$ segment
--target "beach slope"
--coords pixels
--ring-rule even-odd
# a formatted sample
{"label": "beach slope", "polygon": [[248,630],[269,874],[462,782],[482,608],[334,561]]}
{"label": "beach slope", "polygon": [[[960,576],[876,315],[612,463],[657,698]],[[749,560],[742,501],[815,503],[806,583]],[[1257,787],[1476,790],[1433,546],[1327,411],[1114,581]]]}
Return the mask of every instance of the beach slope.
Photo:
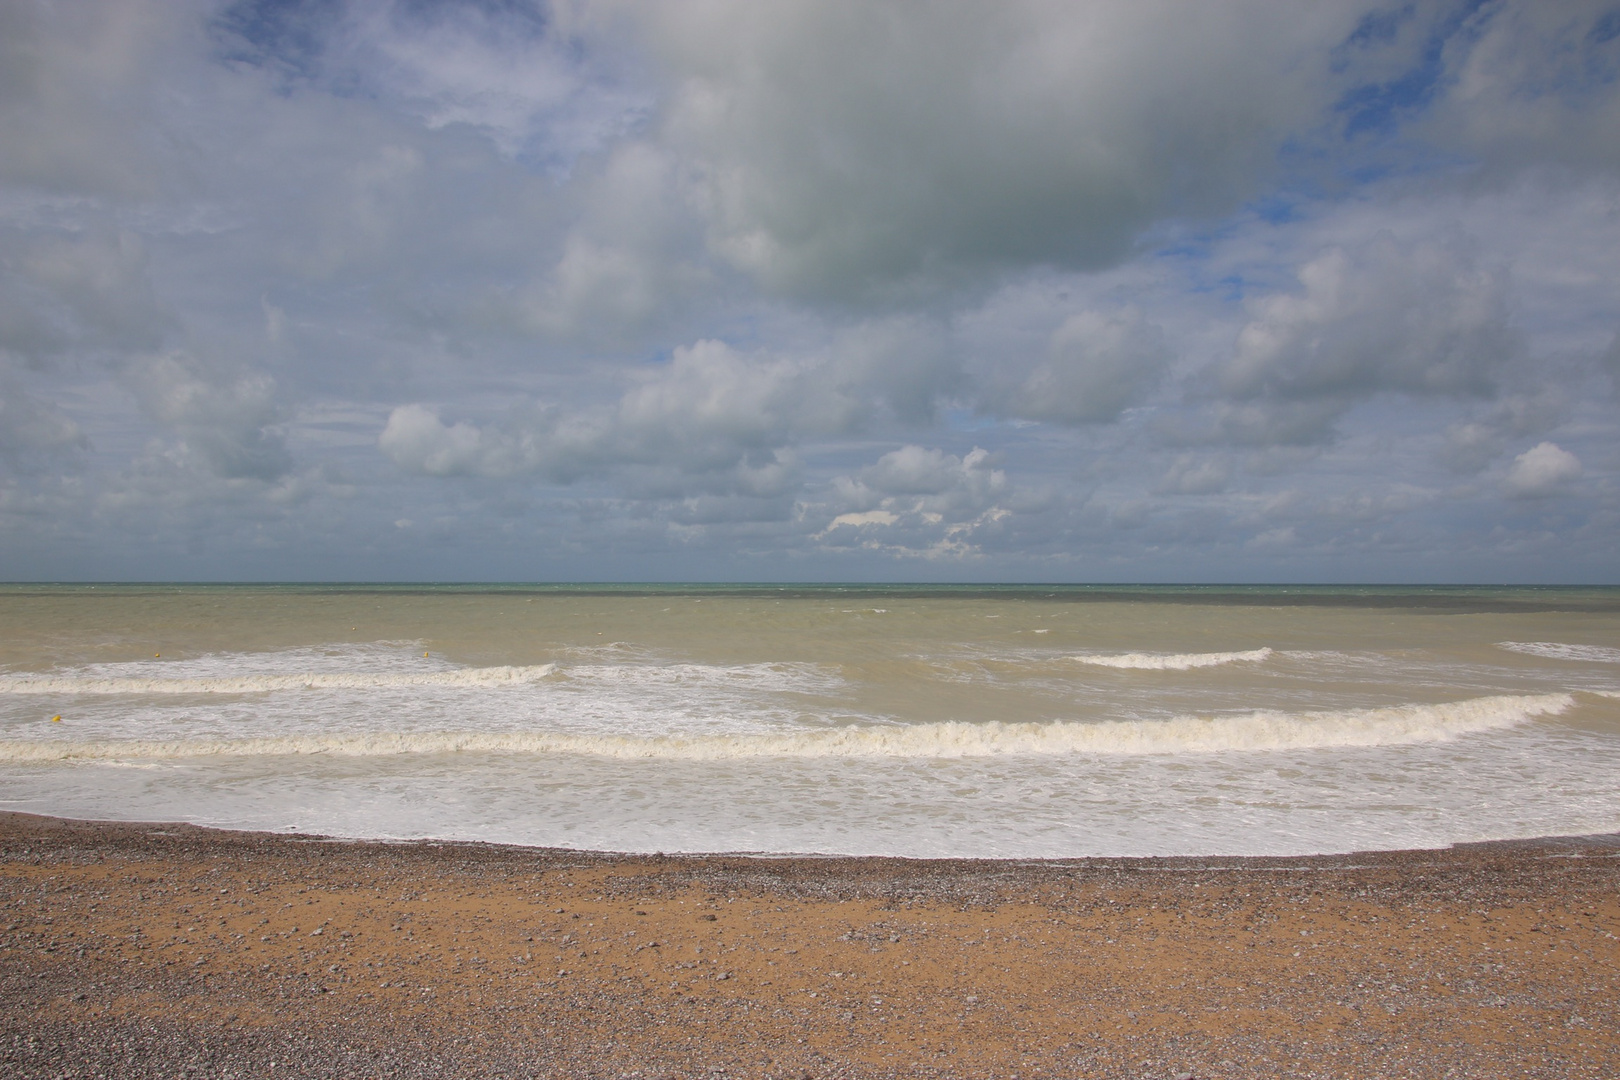
{"label": "beach slope", "polygon": [[461,1077],[994,1077],[1611,1077],[1620,1074],[1620,836],[1542,840],[1423,851],[1298,858],[1105,859],[1027,862],[617,855],[451,843],[362,843],[151,824],[94,823],[0,814],[0,1069],[6,1076]]}

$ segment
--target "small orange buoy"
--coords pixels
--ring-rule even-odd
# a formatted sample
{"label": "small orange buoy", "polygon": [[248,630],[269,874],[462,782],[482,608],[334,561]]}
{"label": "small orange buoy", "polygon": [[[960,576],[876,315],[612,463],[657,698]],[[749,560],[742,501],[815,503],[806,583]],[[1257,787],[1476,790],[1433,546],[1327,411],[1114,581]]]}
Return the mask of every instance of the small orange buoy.
{"label": "small orange buoy", "polygon": [[51,722],[55,723],[57,722],[61,722],[62,718],[59,714],[52,717]]}

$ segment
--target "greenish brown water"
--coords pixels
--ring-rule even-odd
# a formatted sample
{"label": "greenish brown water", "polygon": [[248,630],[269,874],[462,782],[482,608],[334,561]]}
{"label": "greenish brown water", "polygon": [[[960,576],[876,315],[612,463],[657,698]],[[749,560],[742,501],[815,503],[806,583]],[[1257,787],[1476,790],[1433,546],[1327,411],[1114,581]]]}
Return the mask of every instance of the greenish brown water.
{"label": "greenish brown water", "polygon": [[9,809],[372,836],[438,836],[634,850],[741,850],[1008,856],[1340,850],[1620,829],[1620,590],[1523,588],[730,586],[11,586],[0,592],[0,799]]}

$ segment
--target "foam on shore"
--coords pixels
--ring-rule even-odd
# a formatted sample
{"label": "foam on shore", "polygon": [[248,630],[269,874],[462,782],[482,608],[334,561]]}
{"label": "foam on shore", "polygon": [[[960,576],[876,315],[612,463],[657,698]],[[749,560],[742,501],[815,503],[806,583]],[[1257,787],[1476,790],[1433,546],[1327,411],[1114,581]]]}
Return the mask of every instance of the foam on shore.
{"label": "foam on shore", "polygon": [[0,678],[0,694],[115,694],[119,695],[186,694],[246,694],[293,690],[363,690],[414,687],[483,688],[534,683],[552,674],[556,666],[550,664],[523,666],[505,666],[424,672],[308,672],[292,674],[250,674],[227,676],[167,677],[36,676]]}
{"label": "foam on shore", "polygon": [[1513,726],[1537,717],[1562,714],[1575,704],[1571,694],[1491,696],[1447,703],[1315,712],[1259,711],[1235,715],[1182,716],[1164,720],[1036,723],[956,722],[893,726],[859,725],[784,733],[645,737],[537,732],[448,731],[332,733],[242,739],[92,740],[0,740],[0,761],[133,760],[324,754],[363,756],[433,753],[570,754],[626,759],[710,760],[776,758],[967,758],[1009,755],[1142,755],[1382,746],[1450,740],[1462,735]]}
{"label": "foam on shore", "polygon": [[1240,662],[1259,662],[1271,657],[1273,650],[1267,646],[1258,649],[1243,651],[1179,654],[1144,653],[1138,652],[1120,654],[1076,655],[1073,659],[1084,664],[1121,669],[1164,670],[1182,671]]}
{"label": "foam on shore", "polygon": [[1498,647],[1515,652],[1549,659],[1604,663],[1620,663],[1620,649],[1607,647],[1555,642],[1519,642],[1508,641],[1498,643]]}

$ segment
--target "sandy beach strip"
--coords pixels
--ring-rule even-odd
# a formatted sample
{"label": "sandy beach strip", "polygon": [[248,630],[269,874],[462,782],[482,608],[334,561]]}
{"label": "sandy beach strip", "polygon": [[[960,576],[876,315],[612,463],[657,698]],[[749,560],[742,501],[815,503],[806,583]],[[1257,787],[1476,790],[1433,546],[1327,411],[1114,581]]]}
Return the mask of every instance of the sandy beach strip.
{"label": "sandy beach strip", "polygon": [[351,842],[168,825],[96,823],[0,814],[0,1074],[9,1077],[1166,1077],[1620,1077],[1620,835],[1476,845],[1443,850],[1312,857],[986,861],[618,855],[473,844]]}

